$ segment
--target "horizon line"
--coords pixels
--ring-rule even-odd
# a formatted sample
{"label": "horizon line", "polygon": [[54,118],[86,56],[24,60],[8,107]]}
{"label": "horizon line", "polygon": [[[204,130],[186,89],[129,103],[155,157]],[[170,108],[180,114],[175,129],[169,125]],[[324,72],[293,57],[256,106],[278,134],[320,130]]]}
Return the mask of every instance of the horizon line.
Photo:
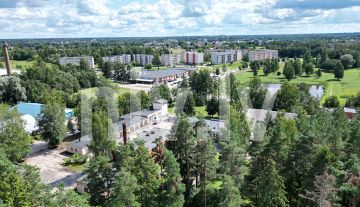
{"label": "horizon line", "polygon": [[33,38],[29,37],[17,38],[0,38],[0,41],[7,40],[35,40],[56,39],[93,39],[100,38],[104,39],[117,38],[168,38],[189,37],[214,37],[231,36],[235,36],[233,37],[240,36],[276,36],[297,35],[325,35],[346,34],[360,34],[360,30],[359,32],[334,32],[314,33],[279,33],[259,34],[236,34],[228,35],[224,34],[218,35],[180,35],[160,36],[109,36],[85,37],[87,36],[81,37],[45,37]]}

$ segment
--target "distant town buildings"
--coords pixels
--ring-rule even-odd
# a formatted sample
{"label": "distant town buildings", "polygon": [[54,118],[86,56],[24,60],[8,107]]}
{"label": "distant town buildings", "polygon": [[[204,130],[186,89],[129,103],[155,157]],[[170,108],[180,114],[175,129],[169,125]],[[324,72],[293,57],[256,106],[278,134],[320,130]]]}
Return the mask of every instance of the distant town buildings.
{"label": "distant town buildings", "polygon": [[223,64],[230,63],[238,61],[240,61],[247,52],[247,50],[226,50],[224,51],[215,51],[211,52],[211,63],[214,64]]}
{"label": "distant town buildings", "polygon": [[278,58],[278,50],[274,50],[260,49],[255,49],[257,50],[249,51],[249,59],[250,61],[259,60],[264,60],[269,59]]}
{"label": "distant town buildings", "polygon": [[121,54],[123,55],[119,55],[109,56],[103,57],[103,62],[119,63],[123,64],[127,64],[131,63],[131,55],[127,54]]}
{"label": "distant town buildings", "polygon": [[181,56],[176,54],[162,54],[160,58],[160,61],[162,65],[167,66],[172,66],[170,67],[177,65],[179,65],[181,61]]}
{"label": "distant town buildings", "polygon": [[195,65],[202,64],[204,61],[204,54],[202,53],[197,52],[193,51],[188,51],[190,52],[185,52],[183,56],[183,60],[184,64],[189,65]]}
{"label": "distant town buildings", "polygon": [[139,64],[140,66],[144,66],[148,64],[152,64],[153,59],[154,57],[153,55],[143,54],[133,54],[133,60]]}
{"label": "distant town buildings", "polygon": [[62,57],[59,59],[60,65],[65,65],[70,64],[79,66],[81,61],[82,60],[83,60],[87,61],[90,68],[90,69],[94,69],[95,68],[94,59],[92,56],[84,56],[82,57]]}

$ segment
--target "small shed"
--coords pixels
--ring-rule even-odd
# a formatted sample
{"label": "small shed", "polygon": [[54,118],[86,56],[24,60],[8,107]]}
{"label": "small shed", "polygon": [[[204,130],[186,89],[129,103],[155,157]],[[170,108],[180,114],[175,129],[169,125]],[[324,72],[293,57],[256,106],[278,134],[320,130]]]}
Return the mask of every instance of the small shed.
{"label": "small shed", "polygon": [[66,148],[66,151],[72,153],[76,153],[82,155],[86,155],[90,152],[89,151],[88,145],[90,144],[91,140],[89,136],[84,136],[79,139],[77,139],[69,143]]}
{"label": "small shed", "polygon": [[347,117],[350,119],[354,118],[357,112],[356,109],[352,108],[344,107],[344,111]]}

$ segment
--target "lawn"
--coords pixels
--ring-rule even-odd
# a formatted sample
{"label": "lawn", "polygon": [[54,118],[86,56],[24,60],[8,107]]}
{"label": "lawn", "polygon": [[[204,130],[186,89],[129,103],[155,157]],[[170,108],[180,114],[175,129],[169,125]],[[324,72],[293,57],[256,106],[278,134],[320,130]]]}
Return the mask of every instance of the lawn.
{"label": "lawn", "polygon": [[[84,93],[86,96],[91,97],[95,96],[98,90],[97,86],[92,88],[88,88],[80,90],[78,93]],[[120,87],[116,87],[116,91],[118,95],[125,94],[123,93],[130,92],[130,89]],[[132,91],[134,90],[136,89],[132,89]]]}
{"label": "lawn", "polygon": [[[12,69],[18,69],[19,65],[21,68],[22,69],[26,69],[24,68],[31,67],[34,63],[36,61],[23,61],[11,60],[10,63],[11,61],[11,65]],[[50,63],[49,63],[45,63],[49,66],[53,65]],[[2,63],[5,68],[5,64],[4,62],[0,62],[1,63]]]}
{"label": "lawn", "polygon": [[[333,73],[327,73],[323,72],[321,77],[318,79],[315,75],[309,76],[304,75],[291,80],[291,83],[304,83],[310,85],[323,85],[325,88],[325,93],[322,99],[322,102],[328,97],[332,95],[338,96],[342,104],[346,103],[346,98],[350,96],[355,95],[360,91],[360,69],[353,69],[349,70],[345,70],[344,78],[339,81],[335,79]],[[267,76],[265,76],[262,71],[259,71],[259,76],[263,83],[283,83],[287,81],[283,75],[278,76],[275,74],[270,74]],[[244,71],[239,71],[236,75],[237,80],[239,80],[241,84],[247,85],[253,76],[253,72],[249,70]]]}
{"label": "lawn", "polygon": [[88,164],[89,163],[85,163],[83,164],[71,164],[64,167],[68,168],[66,169],[74,173],[78,172],[82,172],[87,168]]}
{"label": "lawn", "polygon": [[[202,106],[198,107],[194,107],[196,112],[196,115],[195,116],[199,118],[204,118],[208,119],[213,118],[218,118],[218,114],[214,115],[213,117],[209,117],[206,111],[206,106]],[[171,114],[175,114],[175,107],[169,107],[168,110],[169,113]]]}
{"label": "lawn", "polygon": [[[23,68],[29,67],[33,65],[34,61],[23,61],[11,60],[10,63],[11,61],[11,66],[13,69],[17,69],[19,65],[20,66]],[[4,62],[0,62],[1,63],[4,65],[5,68],[5,64]]]}

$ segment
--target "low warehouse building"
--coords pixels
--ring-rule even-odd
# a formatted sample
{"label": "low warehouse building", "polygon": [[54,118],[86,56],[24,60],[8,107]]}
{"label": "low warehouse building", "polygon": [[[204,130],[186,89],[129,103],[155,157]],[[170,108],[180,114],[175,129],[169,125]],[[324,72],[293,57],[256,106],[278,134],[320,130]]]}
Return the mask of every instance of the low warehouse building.
{"label": "low warehouse building", "polygon": [[136,82],[147,83],[165,83],[174,82],[179,80],[192,74],[196,69],[194,68],[175,68],[177,69],[157,70],[145,70],[139,73],[136,79],[135,80]]}

